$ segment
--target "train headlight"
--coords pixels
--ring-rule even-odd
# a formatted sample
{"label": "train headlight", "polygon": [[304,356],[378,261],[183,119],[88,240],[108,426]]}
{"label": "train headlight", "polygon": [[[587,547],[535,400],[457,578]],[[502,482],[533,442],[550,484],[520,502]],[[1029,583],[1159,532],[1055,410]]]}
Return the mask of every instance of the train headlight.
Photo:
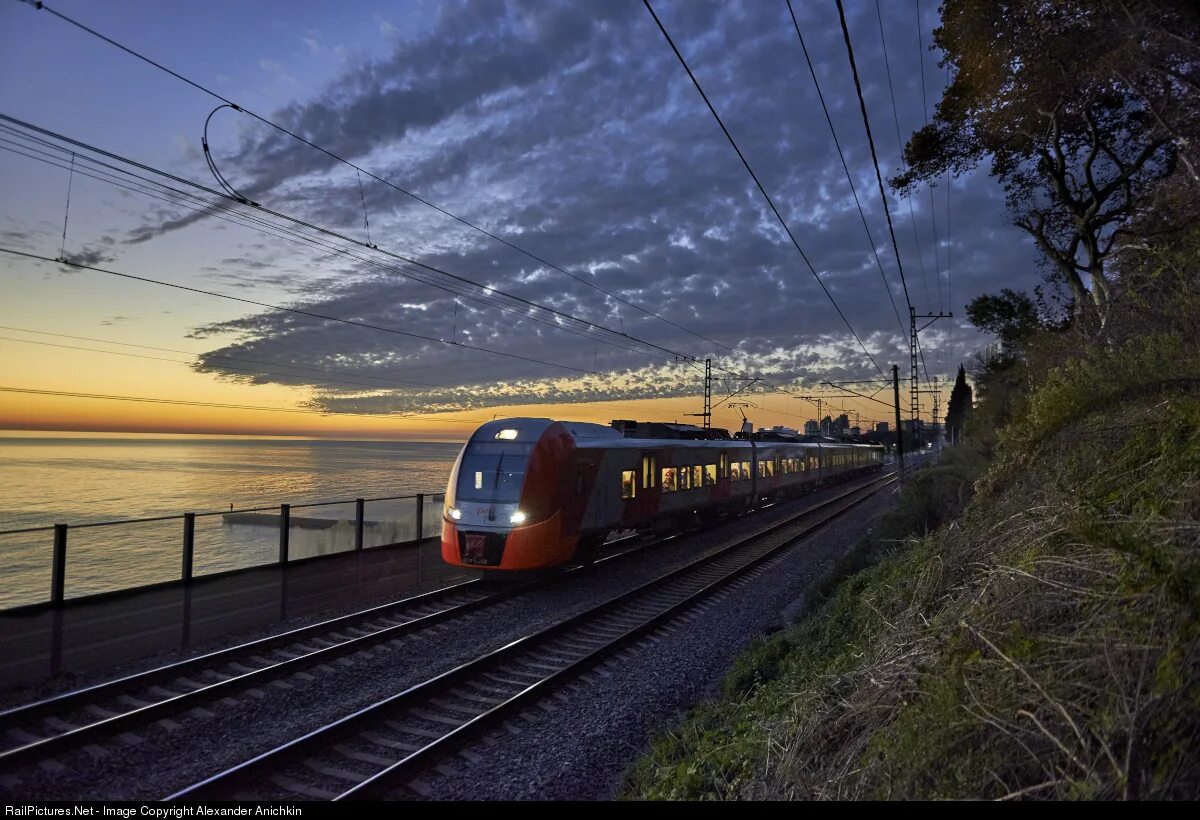
{"label": "train headlight", "polygon": [[518,429],[506,428],[499,431],[495,434],[495,439],[500,440],[515,440],[518,436]]}
{"label": "train headlight", "polygon": [[462,515],[461,510],[457,508],[451,507],[448,512],[450,518],[456,521],[461,519]]}
{"label": "train headlight", "polygon": [[510,517],[510,522],[514,524],[520,524],[526,522],[528,515],[524,512],[519,510],[512,513]]}

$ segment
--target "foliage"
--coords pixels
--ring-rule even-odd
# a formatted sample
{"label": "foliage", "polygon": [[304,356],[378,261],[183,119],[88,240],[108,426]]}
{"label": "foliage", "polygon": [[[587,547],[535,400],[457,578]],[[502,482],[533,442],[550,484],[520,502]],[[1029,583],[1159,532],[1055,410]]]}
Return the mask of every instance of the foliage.
{"label": "foliage", "polygon": [[958,373],[949,399],[945,425],[947,441],[953,445],[961,443],[973,406],[973,391],[966,380],[965,366],[960,365]]}
{"label": "foliage", "polygon": [[1195,3],[1178,0],[1139,3],[1133,10],[1120,0],[1096,3],[1089,0],[945,0],[935,39],[954,74],[931,123],[914,134],[904,151],[908,168],[892,181],[903,192],[948,173],[961,173],[988,159],[992,174],[1002,182],[1017,225],[1029,233],[1072,295],[1075,316],[1090,328],[1106,326],[1112,296],[1109,263],[1135,216],[1152,197],[1157,182],[1171,174],[1180,159],[1197,179],[1190,156],[1200,121],[1194,94],[1200,86],[1200,14]]}

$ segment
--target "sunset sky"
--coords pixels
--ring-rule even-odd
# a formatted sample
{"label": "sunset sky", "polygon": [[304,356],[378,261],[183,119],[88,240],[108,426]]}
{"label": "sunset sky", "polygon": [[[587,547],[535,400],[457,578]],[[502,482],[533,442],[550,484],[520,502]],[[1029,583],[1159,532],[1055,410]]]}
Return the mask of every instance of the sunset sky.
{"label": "sunset sky", "polygon": [[[268,208],[378,248],[329,237],[239,205],[230,214],[181,205],[180,197],[96,164],[99,155],[3,120],[0,132],[0,247],[376,326],[369,329],[0,252],[0,429],[458,439],[496,415],[539,415],[606,422],[613,418],[685,419],[701,410],[702,362],[709,355],[720,372],[761,376],[773,391],[749,390],[745,412],[758,426],[802,426],[817,408],[797,395],[829,395],[820,381],[879,378],[769,210],[641,2],[176,3],[56,1],[49,6],[575,276],[545,265],[240,113],[226,108],[213,115],[208,138],[220,171],[237,190]],[[784,3],[663,2],[655,7],[831,293],[883,371],[908,362],[907,342],[882,280]],[[216,189],[200,147],[204,122],[220,101],[41,10],[10,1],[0,6],[0,114]],[[999,287],[1031,288],[1038,280],[1033,247],[1006,221],[1001,190],[983,174],[966,177],[890,204],[913,303],[920,313],[955,312],[921,335],[927,373],[946,381],[985,341],[962,317],[966,300]],[[939,98],[945,76],[928,44],[937,6],[923,2],[922,49],[912,3],[853,2],[847,7],[871,122],[885,176],[901,168],[897,133],[906,140]],[[834,5],[798,3],[796,10],[893,299],[907,314]],[[891,423],[891,410],[877,402],[833,397],[831,404]],[[574,334],[531,302],[595,325]],[[739,411],[721,407],[713,424],[739,427]],[[895,89],[894,115],[881,32]],[[432,266],[414,269],[388,252]],[[505,293],[528,301],[495,306]],[[725,380],[715,401],[739,383]]]}

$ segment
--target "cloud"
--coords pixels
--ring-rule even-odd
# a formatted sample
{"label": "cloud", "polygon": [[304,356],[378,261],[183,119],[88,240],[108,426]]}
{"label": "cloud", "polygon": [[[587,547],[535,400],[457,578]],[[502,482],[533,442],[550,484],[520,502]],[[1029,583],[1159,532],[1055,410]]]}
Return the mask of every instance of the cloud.
{"label": "cloud", "polygon": [[[287,127],[556,264],[583,280],[662,316],[650,316],[455,222],[383,184],[359,178],[351,169],[283,134],[249,125],[221,167],[254,200],[365,240],[364,209],[372,243],[482,284],[692,356],[712,356],[729,369],[862,377],[877,373],[764,203],[647,14],[634,2],[579,7],[566,4],[483,2],[444,6],[429,29],[396,44],[392,55],[347,69],[330,86],[271,115]],[[275,311],[196,328],[194,336],[229,340],[197,366],[233,378],[317,386],[319,406],[371,412],[695,393],[699,382],[694,369],[623,350],[621,335],[565,332],[535,321],[518,302],[498,310],[495,294],[406,266],[394,258],[359,247],[352,258],[272,240],[269,248],[225,258],[211,276],[245,291],[267,285],[289,289],[308,310],[449,341],[463,342],[604,374],[595,376]],[[907,361],[907,314],[835,15],[826,7],[798,9],[899,317],[888,298],[784,6],[682,3],[661,8],[663,18],[788,222],[820,278],[881,366]],[[890,202],[913,301],[921,312],[961,308],[968,297],[1004,286],[1028,289],[1038,281],[1032,248],[1007,222],[1000,191],[988,178],[975,174],[955,182],[948,211],[943,186],[934,192],[939,244],[934,242],[928,193]],[[851,8],[852,33],[885,175],[899,162],[874,5]],[[903,135],[924,122],[916,49],[898,35],[889,45]],[[930,371],[949,375],[980,338],[958,320],[931,330],[923,344]],[[203,216],[175,214],[130,234],[135,243],[202,221]],[[253,374],[226,366],[237,356],[313,369]],[[344,383],[406,380],[423,383],[382,390]],[[885,32],[901,22],[885,7]]]}
{"label": "cloud", "polygon": [[[86,246],[78,251],[67,251],[63,256],[64,260],[75,265],[90,266],[100,266],[114,262],[116,257],[110,250]],[[63,267],[63,272],[78,272],[77,268]],[[106,242],[102,240],[102,244],[111,245],[111,240]]]}

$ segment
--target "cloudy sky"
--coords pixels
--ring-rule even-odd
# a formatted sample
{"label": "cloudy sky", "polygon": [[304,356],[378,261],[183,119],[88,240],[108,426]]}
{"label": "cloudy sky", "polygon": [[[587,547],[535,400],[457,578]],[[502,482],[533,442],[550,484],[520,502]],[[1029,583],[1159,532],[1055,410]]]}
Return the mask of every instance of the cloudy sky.
{"label": "cloudy sky", "polygon": [[[0,132],[0,246],[376,326],[372,329],[0,254],[3,385],[42,393],[0,393],[0,427],[21,428],[463,435],[473,421],[515,411],[589,418],[672,416],[699,410],[700,372],[681,354],[809,396],[824,379],[868,379],[878,374],[781,228],[641,2],[212,3],[173,7],[131,0],[106,5],[60,0],[49,5],[392,183],[518,247],[509,247],[247,115],[227,108],[212,115],[208,143],[230,186],[274,212],[333,231],[335,237],[246,207],[217,212],[145,184],[116,186],[92,164],[95,154],[61,144],[32,142],[25,128]],[[907,365],[905,305],[834,2],[796,2],[796,12],[873,238],[868,240],[785,2],[662,2],[654,6],[825,285],[879,366]],[[9,2],[0,8],[0,113],[216,189],[200,147],[205,119],[221,102],[31,6]],[[997,184],[978,174],[890,203],[911,300],[919,312],[954,311],[921,335],[928,373],[946,378],[984,342],[962,319],[963,303],[982,292],[1038,283],[1033,248],[1008,221]],[[850,0],[846,11],[884,176],[900,169],[900,144],[938,100],[946,76],[928,42],[937,17],[933,1],[916,2]],[[755,393],[748,411],[760,425],[801,424],[816,408],[781,393]],[[49,391],[336,412],[336,417],[47,395]],[[865,418],[889,418],[881,405],[836,399]]]}

